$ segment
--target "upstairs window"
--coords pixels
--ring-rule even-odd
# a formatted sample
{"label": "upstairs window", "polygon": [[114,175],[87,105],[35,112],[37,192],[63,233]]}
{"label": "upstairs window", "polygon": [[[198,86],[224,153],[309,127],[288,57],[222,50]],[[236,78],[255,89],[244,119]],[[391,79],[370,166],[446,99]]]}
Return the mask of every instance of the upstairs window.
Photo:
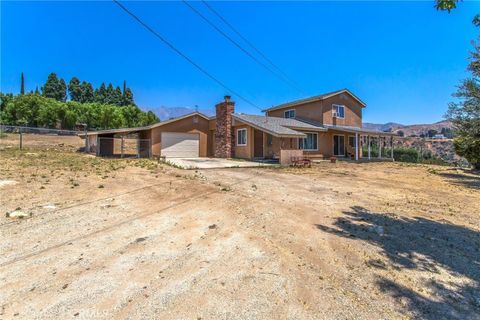
{"label": "upstairs window", "polygon": [[237,146],[246,146],[247,144],[247,130],[245,129],[238,129],[237,132]]}
{"label": "upstairs window", "polygon": [[317,133],[306,133],[305,132],[306,136],[305,138],[300,138],[299,141],[299,149],[302,149],[307,151],[310,150],[318,150],[318,137]]}
{"label": "upstairs window", "polygon": [[286,110],[284,113],[284,118],[295,118],[295,110],[293,109],[289,110]]}
{"label": "upstairs window", "polygon": [[337,105],[333,104],[332,107],[333,116],[339,118],[344,118],[345,116],[345,106],[341,105]]}

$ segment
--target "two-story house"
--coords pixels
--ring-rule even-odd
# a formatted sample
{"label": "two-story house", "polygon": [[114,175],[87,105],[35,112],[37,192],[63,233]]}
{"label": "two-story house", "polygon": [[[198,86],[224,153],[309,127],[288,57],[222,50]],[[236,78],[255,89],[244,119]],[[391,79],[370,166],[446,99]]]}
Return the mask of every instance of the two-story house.
{"label": "two-story house", "polygon": [[286,103],[266,109],[264,116],[235,113],[235,104],[228,96],[216,106],[216,116],[209,117],[197,112],[146,127],[97,131],[87,133],[87,149],[100,155],[115,155],[115,140],[126,135],[138,137],[138,144],[143,143],[142,151],[138,148],[138,156],[195,157],[243,158],[251,160],[262,159],[277,159],[283,164],[289,164],[292,158],[305,156],[315,158],[346,157],[359,160],[362,156],[362,145],[366,143],[370,146],[371,139],[376,139],[377,143],[392,143],[394,134],[366,129],[362,128],[362,111],[367,105],[347,89],[332,92]]}

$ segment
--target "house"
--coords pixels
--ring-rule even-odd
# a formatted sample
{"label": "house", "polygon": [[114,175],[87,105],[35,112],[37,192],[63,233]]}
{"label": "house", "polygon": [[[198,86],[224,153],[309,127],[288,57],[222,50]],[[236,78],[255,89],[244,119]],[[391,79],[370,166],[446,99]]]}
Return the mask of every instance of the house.
{"label": "house", "polygon": [[[395,133],[383,132],[362,128],[362,112],[366,106],[364,102],[347,89],[332,92],[286,103],[263,110],[265,115],[250,115],[235,112],[235,104],[228,95],[216,107],[216,116],[208,117],[198,112],[194,112],[177,118],[145,127],[95,131],[86,133],[86,145],[89,152],[104,156],[120,155],[128,154],[125,150],[126,141],[134,141],[135,146],[133,154],[137,156],[160,157],[201,157],[240,158],[252,160],[267,159],[277,159],[283,164],[289,164],[294,157],[326,158],[334,157],[346,157],[357,160],[362,159],[362,149],[365,144],[368,150],[368,158],[370,158],[370,147],[373,141],[379,150],[379,157],[382,157],[382,149],[386,146],[392,146]],[[390,148],[389,156],[393,156],[393,148]]]}

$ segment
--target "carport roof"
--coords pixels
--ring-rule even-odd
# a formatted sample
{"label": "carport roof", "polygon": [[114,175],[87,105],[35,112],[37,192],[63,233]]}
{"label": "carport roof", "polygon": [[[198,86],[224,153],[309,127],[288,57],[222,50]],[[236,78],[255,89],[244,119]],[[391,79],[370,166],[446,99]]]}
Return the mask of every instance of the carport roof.
{"label": "carport roof", "polygon": [[[90,135],[113,134],[118,133],[132,133],[140,131],[147,130],[157,127],[180,120],[196,115],[202,117],[207,120],[210,120],[210,118],[203,114],[199,112],[193,112],[188,114],[175,118],[170,119],[165,121],[142,127],[125,128],[115,129],[111,129],[94,131],[90,131],[86,133],[87,136]],[[86,134],[84,133],[77,134],[82,137]]]}
{"label": "carport roof", "polygon": [[291,118],[269,117],[258,115],[237,114],[233,114],[233,118],[237,120],[246,124],[250,125],[255,128],[261,130],[278,137],[304,137],[305,134],[295,130],[310,131],[326,131],[326,129],[322,127],[317,126],[301,121]]}

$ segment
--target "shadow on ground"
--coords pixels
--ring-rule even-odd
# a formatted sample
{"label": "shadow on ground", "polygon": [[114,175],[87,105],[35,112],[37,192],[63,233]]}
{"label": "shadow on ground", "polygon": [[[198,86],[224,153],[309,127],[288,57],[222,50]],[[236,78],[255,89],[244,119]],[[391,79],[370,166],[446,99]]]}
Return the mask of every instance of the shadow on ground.
{"label": "shadow on ground", "polygon": [[[418,318],[435,320],[440,319],[480,319],[480,233],[465,227],[451,224],[446,221],[439,222],[423,218],[409,218],[399,217],[391,213],[373,213],[362,207],[351,207],[350,211],[344,212],[345,216],[336,220],[333,228],[321,225],[316,225],[318,229],[343,237],[365,241],[379,247],[387,261],[374,260],[366,263],[375,268],[393,269],[399,272],[405,269],[413,269],[426,272],[422,278],[426,279],[414,289],[406,287],[382,276],[377,282],[378,287],[384,292],[401,301]],[[439,279],[440,268],[444,269],[453,277],[464,277],[469,279],[462,282],[454,281],[448,276]]]}
{"label": "shadow on ground", "polygon": [[480,190],[480,175],[475,174],[472,172],[467,172],[463,171],[468,174],[464,174],[456,172],[441,172],[437,174],[447,179],[454,184],[462,186],[469,188]]}

